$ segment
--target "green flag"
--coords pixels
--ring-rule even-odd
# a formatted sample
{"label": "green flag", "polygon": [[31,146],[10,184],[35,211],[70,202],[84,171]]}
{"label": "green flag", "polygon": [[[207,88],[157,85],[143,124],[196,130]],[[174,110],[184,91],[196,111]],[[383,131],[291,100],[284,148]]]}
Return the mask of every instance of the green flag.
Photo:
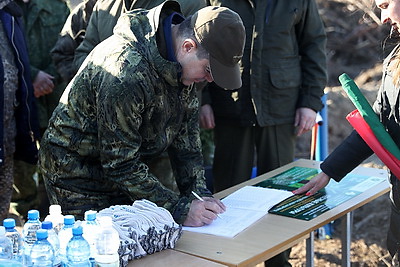
{"label": "green flag", "polygon": [[344,72],[343,74],[339,76],[339,80],[343,88],[364,119],[370,127],[376,137],[383,146],[399,160],[400,160],[400,150],[386,130],[376,114],[353,80]]}

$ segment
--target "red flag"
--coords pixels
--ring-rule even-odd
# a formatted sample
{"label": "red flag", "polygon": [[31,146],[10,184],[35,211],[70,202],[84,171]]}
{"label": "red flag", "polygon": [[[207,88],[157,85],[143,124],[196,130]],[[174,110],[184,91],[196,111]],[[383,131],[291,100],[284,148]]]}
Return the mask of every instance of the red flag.
{"label": "red flag", "polygon": [[362,138],[381,160],[391,171],[400,181],[400,161],[381,144],[374,134],[370,127],[361,115],[357,109],[347,115],[346,118],[353,127]]}

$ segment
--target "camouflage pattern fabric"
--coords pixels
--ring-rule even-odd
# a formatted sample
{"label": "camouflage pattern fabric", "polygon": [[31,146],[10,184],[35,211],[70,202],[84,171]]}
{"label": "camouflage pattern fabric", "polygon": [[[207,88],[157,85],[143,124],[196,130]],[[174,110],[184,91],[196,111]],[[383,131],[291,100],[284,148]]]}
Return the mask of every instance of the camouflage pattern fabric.
{"label": "camouflage pattern fabric", "polygon": [[[72,214],[80,218],[87,209],[101,210],[112,205],[132,204],[135,200],[147,199],[169,210],[178,223],[182,223],[188,213],[193,190],[203,194],[212,195],[206,188],[202,160],[198,120],[198,101],[194,87],[184,87],[179,82],[180,64],[163,59],[159,52],[156,43],[157,25],[150,24],[159,21],[161,6],[151,10],[135,10],[122,15],[115,29],[115,34],[97,46],[89,56],[80,70],[66,89],[50,121],[49,126],[42,139],[40,153],[40,166],[51,202],[60,204],[65,214]],[[149,169],[147,162],[161,154],[164,150],[168,151],[180,195],[166,188]],[[164,12],[172,12],[176,10],[169,4]]]}
{"label": "camouflage pattern fabric", "polygon": [[[14,182],[12,198],[11,200],[14,211],[16,214],[26,218],[27,214],[30,209],[38,209],[39,205],[37,184],[34,178],[37,168],[37,166],[18,160],[14,160]],[[39,215],[46,215],[41,210]],[[48,206],[46,212],[48,212]]]}
{"label": "camouflage pattern fabric", "polygon": [[9,41],[4,30],[2,22],[0,20],[0,62],[3,66],[4,72],[4,85],[3,98],[2,100],[4,105],[3,116],[3,130],[2,128],[4,139],[4,160],[3,164],[0,168],[0,221],[8,217],[9,207],[12,193],[13,177],[13,155],[15,150],[16,123],[14,114],[15,96],[18,86],[18,70],[16,66],[13,51],[11,48]]}

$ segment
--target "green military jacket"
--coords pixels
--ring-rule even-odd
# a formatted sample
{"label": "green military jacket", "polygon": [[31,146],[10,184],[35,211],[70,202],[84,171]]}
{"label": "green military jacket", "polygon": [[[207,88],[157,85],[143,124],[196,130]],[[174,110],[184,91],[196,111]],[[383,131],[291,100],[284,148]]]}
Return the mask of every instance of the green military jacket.
{"label": "green military jacket", "polygon": [[[99,0],[96,4],[88,24],[85,38],[76,51],[74,62],[76,69],[78,69],[86,57],[94,47],[102,41],[112,35],[114,27],[120,15],[130,10],[141,8],[150,9],[164,2],[166,0]],[[182,14],[186,16],[194,14],[198,10],[206,6],[206,0],[176,0],[181,4]]]}
{"label": "green military jacket", "polygon": [[213,84],[209,86],[209,90],[203,93],[203,104],[211,104],[216,116],[216,123],[231,123],[235,125],[250,126],[258,123],[261,127],[266,126],[293,123],[297,107],[306,107],[318,111],[322,108],[321,98],[326,82],[326,57],[325,53],[326,37],[323,23],[319,15],[317,6],[314,0],[210,0],[211,5],[228,7],[237,12],[242,18],[246,31],[246,40],[244,54],[241,63],[243,86],[237,91],[226,91]]}
{"label": "green military jacket", "polygon": [[58,74],[51,58],[50,52],[57,40],[59,34],[69,14],[69,9],[65,2],[61,0],[31,0],[27,3],[19,2],[24,12],[24,19],[27,42],[30,64],[32,81],[34,81],[39,71],[41,70],[55,77],[53,81],[55,85],[52,93],[45,96],[40,97],[37,102],[40,128],[46,128],[52,112],[57,105],[60,97],[66,85]]}
{"label": "green military jacket", "polygon": [[[41,143],[40,156],[40,164],[51,201],[61,204],[66,213],[82,216],[84,211],[90,209],[99,210],[117,204],[130,204],[137,199],[147,199],[169,210],[179,224],[186,218],[192,198],[191,191],[211,194],[206,188],[202,160],[198,121],[198,100],[194,89],[181,86],[179,82],[180,63],[165,60],[159,53],[156,42],[156,35],[161,11],[170,13],[179,10],[179,5],[175,2],[167,2],[149,11],[142,9],[129,12],[121,16],[115,29],[115,34],[97,46],[89,56],[65,91],[55,111]],[[164,187],[154,175],[148,171],[147,163],[164,151],[168,151],[180,195]]]}

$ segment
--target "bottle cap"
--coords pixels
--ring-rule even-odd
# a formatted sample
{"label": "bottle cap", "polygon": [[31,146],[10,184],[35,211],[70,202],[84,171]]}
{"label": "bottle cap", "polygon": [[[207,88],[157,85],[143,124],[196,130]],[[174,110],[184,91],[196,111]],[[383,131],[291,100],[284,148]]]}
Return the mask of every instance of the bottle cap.
{"label": "bottle cap", "polygon": [[29,210],[28,213],[28,220],[34,220],[39,219],[39,211],[37,210]]}
{"label": "bottle cap", "polygon": [[64,225],[73,225],[75,222],[75,217],[72,215],[65,215],[64,218]]}
{"label": "bottle cap", "polygon": [[62,214],[61,206],[59,205],[50,205],[49,210],[49,214],[54,214],[54,215],[58,214]]}
{"label": "bottle cap", "polygon": [[88,221],[92,221],[96,220],[97,212],[93,210],[89,210],[85,212],[85,220]]}
{"label": "bottle cap", "polygon": [[15,219],[11,218],[6,218],[8,219],[4,219],[3,224],[4,227],[9,228],[14,228],[16,226]]}
{"label": "bottle cap", "polygon": [[48,231],[45,229],[38,229],[36,232],[37,239],[46,239],[48,236]]}
{"label": "bottle cap", "polygon": [[42,224],[42,229],[48,229],[46,230],[51,229],[53,228],[53,225],[51,221],[43,221]]}
{"label": "bottle cap", "polygon": [[72,230],[73,235],[81,235],[83,234],[83,230],[81,226],[75,226],[77,227],[73,227]]}
{"label": "bottle cap", "polygon": [[4,226],[0,226],[0,236],[4,236],[6,231],[5,232],[5,227]]}

